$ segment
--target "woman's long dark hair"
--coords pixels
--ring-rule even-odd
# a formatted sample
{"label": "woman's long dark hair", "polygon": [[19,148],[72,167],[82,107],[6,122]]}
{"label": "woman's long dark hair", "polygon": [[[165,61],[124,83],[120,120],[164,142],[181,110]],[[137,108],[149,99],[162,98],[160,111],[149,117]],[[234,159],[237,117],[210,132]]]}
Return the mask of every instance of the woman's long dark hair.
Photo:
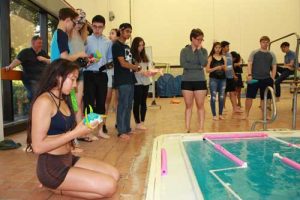
{"label": "woman's long dark hair", "polygon": [[131,47],[131,51],[133,59],[137,62],[139,63],[142,62],[149,62],[149,60],[145,52],[145,48],[143,48],[143,49],[139,54],[138,50],[139,44],[141,41],[145,44],[144,40],[140,37],[135,37],[133,40]]}
{"label": "woman's long dark hair", "polygon": [[[209,55],[210,56],[212,57],[215,53],[215,52],[214,48],[218,45],[221,46],[221,43],[219,42],[215,42],[214,41],[213,46]],[[221,52],[220,53],[221,55]]]}
{"label": "woman's long dark hair", "polygon": [[[34,104],[38,97],[42,95],[43,93],[51,91],[54,87],[59,87],[59,97],[63,98],[67,104],[71,112],[71,115],[74,116],[74,111],[72,107],[70,96],[71,95],[64,95],[62,92],[62,87],[68,75],[76,70],[79,70],[79,66],[73,62],[69,61],[65,59],[57,59],[47,66],[38,84],[38,88],[32,101],[30,110],[29,115],[28,123],[27,138],[27,146],[26,151],[32,151],[32,145],[31,147],[32,141],[31,133],[32,129],[32,109]],[[74,120],[74,123],[72,127],[73,129],[76,125],[76,120]],[[59,86],[59,78],[63,78],[61,79],[61,83]],[[59,107],[60,105],[60,101],[58,106]]]}

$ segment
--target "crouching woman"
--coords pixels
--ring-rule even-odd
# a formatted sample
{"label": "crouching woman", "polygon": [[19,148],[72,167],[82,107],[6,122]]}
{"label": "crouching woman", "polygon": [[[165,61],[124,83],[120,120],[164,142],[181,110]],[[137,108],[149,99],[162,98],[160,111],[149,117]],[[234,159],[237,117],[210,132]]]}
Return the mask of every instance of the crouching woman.
{"label": "crouching woman", "polygon": [[44,74],[39,84],[39,88],[33,101],[29,117],[29,125],[27,141],[27,150],[31,150],[38,155],[37,168],[37,176],[42,185],[50,189],[57,194],[89,199],[98,199],[104,197],[110,197],[115,193],[119,176],[119,172],[114,167],[95,159],[87,158],[82,158],[72,155],[71,150],[73,146],[73,139],[87,135],[97,127],[97,123],[92,124],[92,128],[88,127],[81,122],[76,124],[74,112],[71,105],[70,92],[76,85],[76,81],[79,74],[79,69],[77,65],[65,59],[58,59],[51,63]]}

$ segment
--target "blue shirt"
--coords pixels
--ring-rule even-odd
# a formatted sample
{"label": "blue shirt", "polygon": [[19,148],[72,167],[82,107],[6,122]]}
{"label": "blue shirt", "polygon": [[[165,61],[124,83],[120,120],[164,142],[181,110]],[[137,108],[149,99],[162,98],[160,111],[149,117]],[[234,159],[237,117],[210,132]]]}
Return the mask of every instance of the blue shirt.
{"label": "blue shirt", "polygon": [[289,64],[293,59],[294,61],[294,63],[293,67],[297,66],[296,65],[296,55],[293,51],[289,50],[284,57],[284,64]]}
{"label": "blue shirt", "polygon": [[61,57],[61,53],[65,52],[70,53],[69,47],[68,44],[68,36],[65,32],[60,29],[57,29],[54,33],[52,38],[51,45],[51,57],[50,55],[51,62]]}
{"label": "blue shirt", "polygon": [[227,67],[225,72],[226,78],[231,79],[235,78],[233,76],[233,66],[232,57],[230,53],[228,51],[225,56],[226,56]]}
{"label": "blue shirt", "polygon": [[88,55],[93,54],[95,54],[97,50],[101,53],[102,57],[99,61],[89,66],[88,67],[86,70],[91,71],[98,71],[100,67],[112,61],[112,42],[104,36],[96,36],[93,34],[87,38],[87,44],[85,48],[85,50]]}

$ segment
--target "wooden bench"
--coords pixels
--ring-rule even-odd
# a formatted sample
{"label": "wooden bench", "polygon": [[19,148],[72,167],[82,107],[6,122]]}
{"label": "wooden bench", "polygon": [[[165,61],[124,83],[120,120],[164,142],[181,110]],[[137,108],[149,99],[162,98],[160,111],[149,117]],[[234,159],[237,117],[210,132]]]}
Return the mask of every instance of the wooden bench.
{"label": "wooden bench", "polygon": [[1,70],[1,80],[22,80],[23,71],[22,73],[22,71],[12,70],[6,71],[4,67],[2,67]]}

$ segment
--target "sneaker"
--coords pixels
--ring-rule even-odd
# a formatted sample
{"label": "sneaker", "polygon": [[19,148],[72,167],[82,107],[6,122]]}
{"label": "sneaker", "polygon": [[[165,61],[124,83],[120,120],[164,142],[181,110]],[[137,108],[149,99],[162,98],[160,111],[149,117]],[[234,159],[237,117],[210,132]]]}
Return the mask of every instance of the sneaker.
{"label": "sneaker", "polygon": [[107,127],[106,129],[106,125],[103,125],[102,131],[104,131],[102,132],[107,134],[108,132]]}

